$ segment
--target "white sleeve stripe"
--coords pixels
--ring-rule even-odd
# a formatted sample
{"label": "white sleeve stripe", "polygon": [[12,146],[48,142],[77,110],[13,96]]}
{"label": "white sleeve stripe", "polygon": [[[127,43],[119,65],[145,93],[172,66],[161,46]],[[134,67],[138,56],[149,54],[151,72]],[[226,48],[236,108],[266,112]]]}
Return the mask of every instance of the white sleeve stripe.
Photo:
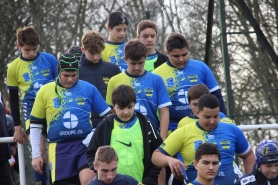
{"label": "white sleeve stripe", "polygon": [[98,115],[103,116],[111,110],[111,108],[109,106],[107,109],[100,114]]}
{"label": "white sleeve stripe", "polygon": [[152,129],[152,133],[153,132],[156,139],[157,139],[156,132],[155,132],[153,127],[151,123],[148,121],[148,122]]}
{"label": "white sleeve stripe", "polygon": [[218,85],[217,86],[209,90],[210,94],[211,93],[219,89],[220,89]]}
{"label": "white sleeve stripe", "polygon": [[159,109],[162,108],[169,106],[173,105],[172,104],[172,102],[168,102],[163,104],[162,104],[158,106]]}
{"label": "white sleeve stripe", "polygon": [[248,147],[244,152],[240,153],[237,153],[237,155],[241,155],[239,156],[247,154],[251,148],[250,143]]}

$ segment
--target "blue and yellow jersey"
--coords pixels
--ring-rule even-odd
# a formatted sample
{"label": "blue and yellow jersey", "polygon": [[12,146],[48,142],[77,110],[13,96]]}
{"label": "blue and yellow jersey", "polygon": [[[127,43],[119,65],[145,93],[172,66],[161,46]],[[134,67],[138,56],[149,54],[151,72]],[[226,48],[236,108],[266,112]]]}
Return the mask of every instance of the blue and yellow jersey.
{"label": "blue and yellow jersey", "polygon": [[120,70],[123,71],[127,70],[127,65],[124,59],[124,48],[126,43],[124,42],[120,42],[118,43],[114,42],[106,41],[105,46],[105,48],[102,53],[102,57],[103,61],[110,62],[111,62],[119,66]]}
{"label": "blue and yellow jersey", "polygon": [[[196,149],[203,143],[211,143],[216,144],[220,152],[221,156],[221,163],[218,174],[215,179],[215,182],[219,184],[230,184],[227,182],[234,182],[235,176],[233,169],[234,154],[242,155],[246,154],[250,150],[250,146],[248,142],[239,128],[233,124],[219,122],[217,126],[213,131],[209,132],[202,129],[198,122],[195,123],[192,123],[176,130],[170,134],[158,149],[164,154],[170,156],[174,156],[178,151],[181,155],[187,167],[186,173],[187,171],[188,182],[192,181],[197,177],[197,172],[193,164]],[[222,183],[226,181],[226,183]]]}
{"label": "blue and yellow jersey", "polygon": [[[143,178],[144,169],[143,158],[144,160],[143,139],[142,130],[140,125],[139,120],[135,115],[130,121],[126,123],[122,123],[118,120],[114,118],[114,127],[111,134],[111,139],[110,144],[115,150],[118,155],[119,159],[119,165],[118,163],[117,173],[133,176],[137,181],[142,182]],[[123,127],[121,125],[129,125],[129,128]]]}
{"label": "blue and yellow jersey", "polygon": [[[181,128],[182,126],[197,122],[198,121],[198,117],[194,115],[191,114],[191,115],[185,117],[179,121],[178,126],[177,128]],[[229,123],[235,124],[235,121],[233,119],[226,117],[226,115],[221,112],[219,114],[220,122]]]}
{"label": "blue and yellow jersey", "polygon": [[207,86],[210,92],[213,92],[219,89],[217,82],[212,72],[206,64],[202,62],[197,60],[189,59],[187,64],[181,69],[178,69],[172,66],[170,62],[168,61],[157,68],[152,72],[159,75],[163,78],[163,80],[166,86],[172,102],[172,107],[171,105],[169,109],[170,113],[170,119],[169,130],[175,130],[179,121],[186,116],[190,115],[192,112],[188,102],[187,93],[190,87],[197,84],[203,84]]}
{"label": "blue and yellow jersey", "polygon": [[25,120],[28,119],[37,93],[38,91],[43,85],[53,81],[57,75],[57,59],[53,55],[46,53],[42,52],[38,52],[37,56],[31,60],[25,59],[21,56],[17,58],[12,62],[8,68],[7,73],[7,89],[19,89],[21,94],[21,99],[24,106],[24,114]]}
{"label": "blue and yellow jersey", "polygon": [[159,130],[160,124],[158,113],[158,109],[169,106],[171,105],[171,101],[168,94],[165,86],[161,77],[146,71],[143,75],[139,76],[130,75],[127,71],[125,71],[113,77],[109,80],[106,97],[106,100],[109,105],[113,105],[112,102],[112,93],[115,88],[122,84],[129,85],[135,90],[136,95],[136,99],[135,110],[142,113],[149,118],[154,125],[157,130]]}
{"label": "blue and yellow jersey", "polygon": [[[64,88],[58,85],[56,87],[56,82],[52,82],[42,87],[39,91],[36,98],[31,114],[30,119],[33,120],[42,120],[46,119],[47,123],[47,136],[49,142],[57,142],[70,140],[83,139],[91,132],[92,128],[91,121],[90,122],[91,111],[93,110],[101,116],[105,115],[107,113],[111,110],[99,92],[94,86],[87,82],[80,80],[73,86],[69,89]],[[57,88],[57,92],[55,94],[55,88]]]}

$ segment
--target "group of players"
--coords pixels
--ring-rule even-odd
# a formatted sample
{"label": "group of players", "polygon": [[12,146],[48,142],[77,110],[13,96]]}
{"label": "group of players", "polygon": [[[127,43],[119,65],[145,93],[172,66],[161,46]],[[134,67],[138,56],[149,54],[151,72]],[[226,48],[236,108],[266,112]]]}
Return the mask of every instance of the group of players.
{"label": "group of players", "polygon": [[[264,182],[276,183],[278,170],[278,148],[276,143],[272,141],[264,141],[258,146],[256,164],[253,150],[240,129],[226,115],[225,106],[221,92],[213,73],[203,62],[189,58],[189,44],[182,34],[170,33],[165,42],[165,55],[158,52],[154,47],[158,34],[157,26],[154,21],[144,20],[137,25],[137,37],[125,43],[124,40],[128,25],[128,20],[122,12],[113,12],[108,16],[107,27],[110,36],[106,42],[100,33],[90,30],[85,32],[81,40],[82,46],[70,48],[69,53],[62,54],[58,61],[53,55],[38,51],[40,42],[39,35],[33,27],[25,27],[17,30],[17,45],[22,54],[12,62],[8,68],[7,77],[7,85],[10,97],[10,104],[15,126],[14,141],[22,144],[26,139],[26,135],[21,126],[20,120],[19,95],[20,91],[26,130],[32,146],[32,163],[37,184],[47,185],[47,179],[46,163],[49,163],[51,183],[55,185],[88,184],[146,184],[151,185],[168,183],[169,175],[173,174],[172,184],[201,184],[205,185],[218,184],[232,185],[238,180],[239,184],[256,183],[257,173],[261,173],[260,180],[265,176]],[[249,176],[239,180],[236,166],[234,162],[235,155],[242,158],[245,174],[254,173],[254,180]],[[46,156],[45,137],[48,143],[48,162]],[[116,175],[117,172],[126,175]],[[255,169],[252,173],[253,165]]]}

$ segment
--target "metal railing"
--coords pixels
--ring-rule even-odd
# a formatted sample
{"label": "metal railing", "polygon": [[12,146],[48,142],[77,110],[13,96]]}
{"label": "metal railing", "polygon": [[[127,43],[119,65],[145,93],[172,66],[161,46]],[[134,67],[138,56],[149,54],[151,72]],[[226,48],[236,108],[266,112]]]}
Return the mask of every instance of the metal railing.
{"label": "metal railing", "polygon": [[242,131],[253,130],[265,130],[274,129],[278,129],[278,124],[262,124],[260,125],[238,125],[238,126]]}
{"label": "metal railing", "polygon": [[[25,167],[24,150],[24,146],[20,144],[17,144],[18,148],[18,159],[20,175],[20,184],[22,185],[26,185],[26,176]],[[238,126],[242,131],[253,130],[265,130],[274,129],[278,129],[278,124],[263,124],[261,125],[238,125]],[[10,143],[14,142],[14,138],[12,137],[0,137],[0,143]]]}
{"label": "metal railing", "polygon": [[[24,150],[24,146],[21,144],[17,144],[18,150],[18,161],[17,161],[19,165],[20,181],[20,185],[26,185],[26,176],[25,167]],[[14,138],[12,137],[0,137],[0,143],[12,143],[14,142]]]}

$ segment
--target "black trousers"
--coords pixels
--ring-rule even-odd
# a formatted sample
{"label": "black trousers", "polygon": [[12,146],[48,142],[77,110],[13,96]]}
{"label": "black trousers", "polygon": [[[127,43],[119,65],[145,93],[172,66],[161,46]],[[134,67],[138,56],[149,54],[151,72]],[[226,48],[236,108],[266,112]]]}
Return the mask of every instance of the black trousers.
{"label": "black trousers", "polygon": [[13,183],[11,173],[10,165],[8,161],[6,162],[0,161],[0,185],[13,185]]}

